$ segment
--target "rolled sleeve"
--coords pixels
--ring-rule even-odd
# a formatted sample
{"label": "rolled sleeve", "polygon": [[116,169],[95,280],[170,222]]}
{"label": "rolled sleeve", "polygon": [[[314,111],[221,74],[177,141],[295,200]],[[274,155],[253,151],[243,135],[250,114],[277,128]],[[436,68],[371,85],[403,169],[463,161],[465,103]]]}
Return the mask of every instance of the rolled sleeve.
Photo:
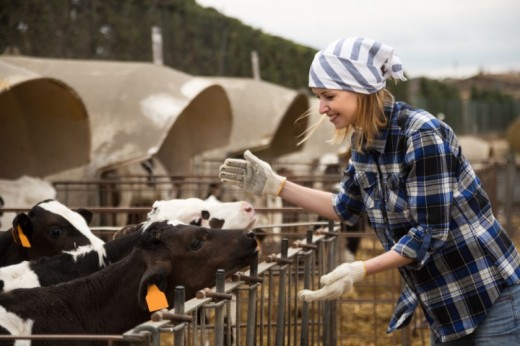
{"label": "rolled sleeve", "polygon": [[419,226],[412,229],[391,248],[402,256],[415,260],[415,269],[420,269],[429,258],[431,254],[429,254],[432,242],[432,234],[430,230]]}
{"label": "rolled sleeve", "polygon": [[363,207],[362,201],[355,199],[350,198],[346,195],[338,194],[333,194],[332,199],[332,204],[336,212],[342,221],[347,223],[352,226],[356,224],[359,220],[361,211]]}

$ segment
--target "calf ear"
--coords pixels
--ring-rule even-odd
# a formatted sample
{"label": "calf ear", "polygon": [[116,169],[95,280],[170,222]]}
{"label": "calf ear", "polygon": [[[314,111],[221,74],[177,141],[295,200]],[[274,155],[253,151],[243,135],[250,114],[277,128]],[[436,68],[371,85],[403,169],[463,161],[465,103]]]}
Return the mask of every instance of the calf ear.
{"label": "calf ear", "polygon": [[263,241],[266,237],[267,236],[267,232],[263,229],[255,229],[255,231],[254,233],[256,238],[259,242],[263,242]]}
{"label": "calf ear", "polygon": [[168,277],[172,270],[172,264],[167,261],[158,261],[150,265],[143,275],[139,286],[138,295],[138,301],[140,306],[146,309],[147,308],[146,297],[148,290],[151,285],[154,285],[158,287],[161,292],[166,292],[168,285]]}
{"label": "calf ear", "polygon": [[13,219],[12,226],[13,226],[12,231],[13,237],[16,243],[20,244],[22,243],[19,236],[19,230],[28,238],[32,237],[33,231],[33,226],[31,221],[28,215],[24,213],[20,213]]}
{"label": "calf ear", "polygon": [[80,208],[75,211],[80,214],[85,220],[87,224],[88,226],[92,220],[93,214],[90,210],[82,208]]}
{"label": "calf ear", "polygon": [[142,229],[142,224],[132,224],[124,226],[119,230],[117,231],[113,234],[112,239],[116,239],[122,237]]}

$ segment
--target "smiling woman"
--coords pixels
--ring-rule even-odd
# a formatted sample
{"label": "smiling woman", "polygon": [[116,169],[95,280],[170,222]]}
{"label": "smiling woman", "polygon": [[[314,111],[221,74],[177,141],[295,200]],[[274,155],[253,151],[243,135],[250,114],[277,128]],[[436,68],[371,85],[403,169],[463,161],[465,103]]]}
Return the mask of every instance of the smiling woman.
{"label": "smiling woman", "polygon": [[[278,196],[292,204],[331,220],[339,220],[353,226],[365,213],[385,252],[368,260],[342,263],[320,279],[321,288],[314,290],[304,289],[297,294],[301,301],[333,300],[352,290],[354,284],[370,275],[398,269],[405,284],[387,329],[389,333],[409,324],[417,307],[421,306],[430,324],[432,345],[488,344],[490,337],[504,344],[520,344],[520,325],[513,313],[520,298],[520,254],[504,229],[494,215],[489,198],[469,161],[464,155],[457,136],[447,124],[426,111],[397,100],[386,88],[386,79],[406,81],[401,63],[391,46],[364,37],[351,37],[334,41],[316,54],[309,70],[309,86],[320,100],[319,111],[335,125],[333,141],[339,143],[346,141],[351,144],[350,160],[344,171],[340,189],[335,193],[309,188],[295,183],[276,173],[267,163],[246,150],[243,159],[227,158],[221,166],[219,176],[222,182],[233,184],[254,194]],[[497,334],[493,329],[497,323],[504,326]]]}

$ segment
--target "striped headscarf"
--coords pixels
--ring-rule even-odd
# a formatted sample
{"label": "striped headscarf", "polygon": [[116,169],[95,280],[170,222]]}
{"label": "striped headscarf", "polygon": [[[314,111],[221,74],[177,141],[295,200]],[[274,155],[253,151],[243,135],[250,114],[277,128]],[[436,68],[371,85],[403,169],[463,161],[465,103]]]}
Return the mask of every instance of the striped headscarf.
{"label": "striped headscarf", "polygon": [[309,87],[352,91],[365,94],[372,94],[384,88],[386,84],[386,79],[391,78],[406,81],[400,59],[393,53],[394,49],[389,46],[367,38],[354,37],[334,41],[323,50],[317,52],[310,67],[309,78]]}

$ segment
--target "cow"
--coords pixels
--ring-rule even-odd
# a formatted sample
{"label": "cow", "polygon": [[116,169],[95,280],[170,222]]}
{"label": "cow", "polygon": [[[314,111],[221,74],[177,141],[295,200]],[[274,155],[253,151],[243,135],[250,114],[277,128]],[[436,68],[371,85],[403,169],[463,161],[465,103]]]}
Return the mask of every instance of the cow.
{"label": "cow", "polygon": [[256,216],[254,207],[246,201],[228,202],[222,202],[212,199],[203,200],[195,197],[193,198],[179,199],[159,200],[154,202],[146,220],[139,224],[132,224],[123,227],[113,235],[114,238],[138,230],[142,229],[152,222],[168,220],[177,220],[189,224],[194,224],[209,228],[217,229],[224,228],[228,229],[239,228],[247,230],[251,230],[256,222]]}
{"label": "cow", "polygon": [[134,232],[129,234],[107,242],[103,244],[81,246],[75,250],[65,251],[60,254],[49,257],[43,257],[37,260],[25,261],[5,267],[0,267],[0,292],[7,292],[17,288],[44,287],[72,280],[81,277],[89,275],[107,266],[120,260],[130,253],[133,248],[138,242],[141,236],[141,232]]}
{"label": "cow", "polygon": [[[201,288],[214,287],[216,270],[223,269],[228,277],[254,262],[257,257],[257,243],[252,233],[247,234],[240,230],[214,230],[192,225],[173,225],[166,221],[152,223],[142,234],[139,241],[130,254],[121,260],[91,275],[53,286],[22,289],[17,289],[0,295],[0,333],[10,335],[51,334],[120,334],[148,320],[152,311],[173,307],[175,287],[184,286],[186,299],[192,299]],[[71,340],[61,343],[57,341],[42,340],[33,342],[34,345],[75,345]],[[151,294],[159,295],[160,304],[152,305],[152,299],[148,299]]]}
{"label": "cow", "polygon": [[[82,246],[75,250],[67,251],[55,256],[32,261],[24,261],[17,264],[0,268],[0,290],[5,292],[17,288],[24,288],[46,286],[70,280],[93,273],[107,265],[123,258],[129,251],[135,243],[139,236],[138,230],[142,231],[151,224],[153,220],[147,223],[143,223],[138,227],[124,227],[114,235],[114,239],[98,246]],[[230,228],[250,230],[254,221],[254,209],[246,203],[233,202],[227,203],[203,201],[196,199],[170,201],[166,204],[158,203],[150,217],[152,218],[187,224],[202,225],[201,220],[208,225]],[[181,212],[176,214],[171,211],[167,212],[163,209],[165,205]],[[209,216],[213,213],[222,219],[214,219]]]}
{"label": "cow", "polygon": [[104,242],[94,235],[88,225],[93,215],[89,210],[81,208],[74,211],[57,201],[50,199],[36,204],[26,213],[19,213],[13,221],[11,230],[0,232],[0,267],[11,265],[27,260],[33,260],[45,256],[52,256],[68,250],[76,249],[80,246],[87,245],[100,246]]}

